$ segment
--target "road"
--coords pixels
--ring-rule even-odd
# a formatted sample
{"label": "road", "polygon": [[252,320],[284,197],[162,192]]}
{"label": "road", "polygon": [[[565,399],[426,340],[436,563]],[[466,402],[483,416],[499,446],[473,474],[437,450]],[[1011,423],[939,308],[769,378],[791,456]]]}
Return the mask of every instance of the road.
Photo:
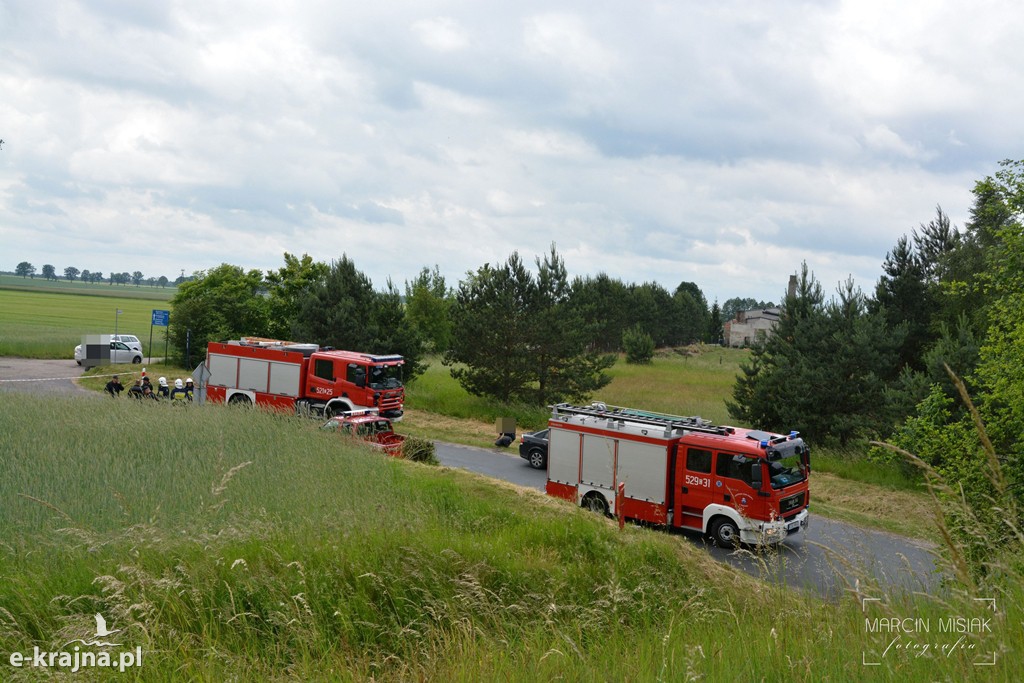
{"label": "road", "polygon": [[[796,587],[808,588],[825,597],[837,597],[860,576],[869,576],[889,589],[932,590],[939,584],[934,559],[925,543],[893,534],[869,530],[813,515],[812,496],[812,519],[807,535],[787,540],[778,552],[757,556],[748,552],[732,552],[709,545],[698,533],[678,532],[680,536],[703,548],[717,559],[758,577]],[[0,391],[20,391],[41,394],[62,394],[85,397],[102,397],[99,393],[80,388],[72,379],[82,376],[82,369],[71,360],[48,360],[0,358]],[[438,442],[436,448],[438,458],[444,465],[469,470],[486,476],[543,491],[546,473],[530,468],[514,449],[478,448]]]}
{"label": "road", "polygon": [[0,357],[0,392],[23,392],[39,394],[60,394],[87,397],[100,397],[99,393],[81,388],[73,380],[83,375],[83,369],[72,360],[49,360]]}
{"label": "road", "polygon": [[[927,543],[889,533],[874,531],[813,515],[813,496],[811,524],[805,536],[789,538],[777,551],[758,555],[747,551],[734,552],[711,545],[699,534],[688,532],[673,532],[704,549],[718,560],[740,569],[756,577],[790,586],[809,589],[824,597],[835,598],[864,577],[870,577],[888,590],[932,590],[939,584],[934,558]],[[438,442],[436,446],[437,458],[446,466],[469,470],[487,476],[543,491],[546,479],[545,471],[531,469],[512,446],[509,450],[477,448]],[[652,529],[651,533],[666,533]]]}

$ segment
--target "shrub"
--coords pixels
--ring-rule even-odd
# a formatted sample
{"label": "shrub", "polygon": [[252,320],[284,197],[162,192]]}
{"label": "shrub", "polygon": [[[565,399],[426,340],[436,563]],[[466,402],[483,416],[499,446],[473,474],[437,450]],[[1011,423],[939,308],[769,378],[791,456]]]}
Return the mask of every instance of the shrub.
{"label": "shrub", "polygon": [[402,445],[402,456],[408,460],[434,465],[440,464],[435,455],[435,447],[433,442],[423,438],[408,435]]}
{"label": "shrub", "polygon": [[653,339],[638,323],[624,332],[622,341],[626,356],[626,362],[632,364],[645,364],[650,363],[653,357],[655,349],[655,344]]}

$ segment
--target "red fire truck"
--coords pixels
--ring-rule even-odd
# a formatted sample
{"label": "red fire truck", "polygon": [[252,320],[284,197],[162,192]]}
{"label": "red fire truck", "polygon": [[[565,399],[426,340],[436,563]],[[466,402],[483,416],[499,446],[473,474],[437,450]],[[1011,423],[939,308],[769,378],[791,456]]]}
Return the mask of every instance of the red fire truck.
{"label": "red fire truck", "polygon": [[245,338],[227,343],[209,343],[206,366],[210,374],[206,384],[206,398],[212,402],[273,407],[302,414],[331,416],[354,410],[376,408],[382,417],[397,421],[403,414],[404,390],[400,377],[404,360],[400,355],[379,355],[323,348],[316,345],[257,338]]}
{"label": "red fire truck", "polygon": [[605,514],[621,512],[616,509],[616,490],[620,483],[624,488],[621,504],[622,516],[672,528],[696,530],[710,535],[720,545],[777,543],[808,526],[810,451],[796,431],[786,435],[714,425],[698,417],[683,417],[593,403],[589,406],[555,405],[549,420],[547,493]]}

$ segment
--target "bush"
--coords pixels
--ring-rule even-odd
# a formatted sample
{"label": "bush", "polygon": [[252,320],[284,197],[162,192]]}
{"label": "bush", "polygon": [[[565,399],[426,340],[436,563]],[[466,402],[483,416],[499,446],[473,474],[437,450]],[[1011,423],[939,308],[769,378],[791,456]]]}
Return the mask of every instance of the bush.
{"label": "bush", "polygon": [[646,364],[651,362],[655,351],[655,344],[653,338],[648,333],[644,331],[639,323],[624,331],[622,341],[626,356],[626,362],[632,364]]}
{"label": "bush", "polygon": [[402,457],[408,460],[434,465],[440,464],[435,455],[435,447],[432,441],[418,437],[408,435],[402,445]]}

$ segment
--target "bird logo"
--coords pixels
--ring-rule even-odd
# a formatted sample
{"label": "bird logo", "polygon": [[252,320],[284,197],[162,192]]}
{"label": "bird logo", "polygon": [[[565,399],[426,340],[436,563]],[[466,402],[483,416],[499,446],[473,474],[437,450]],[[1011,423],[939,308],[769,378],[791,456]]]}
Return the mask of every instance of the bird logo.
{"label": "bird logo", "polygon": [[99,613],[95,613],[96,629],[96,637],[98,638],[107,637],[118,632],[122,629],[108,630],[105,618]]}

